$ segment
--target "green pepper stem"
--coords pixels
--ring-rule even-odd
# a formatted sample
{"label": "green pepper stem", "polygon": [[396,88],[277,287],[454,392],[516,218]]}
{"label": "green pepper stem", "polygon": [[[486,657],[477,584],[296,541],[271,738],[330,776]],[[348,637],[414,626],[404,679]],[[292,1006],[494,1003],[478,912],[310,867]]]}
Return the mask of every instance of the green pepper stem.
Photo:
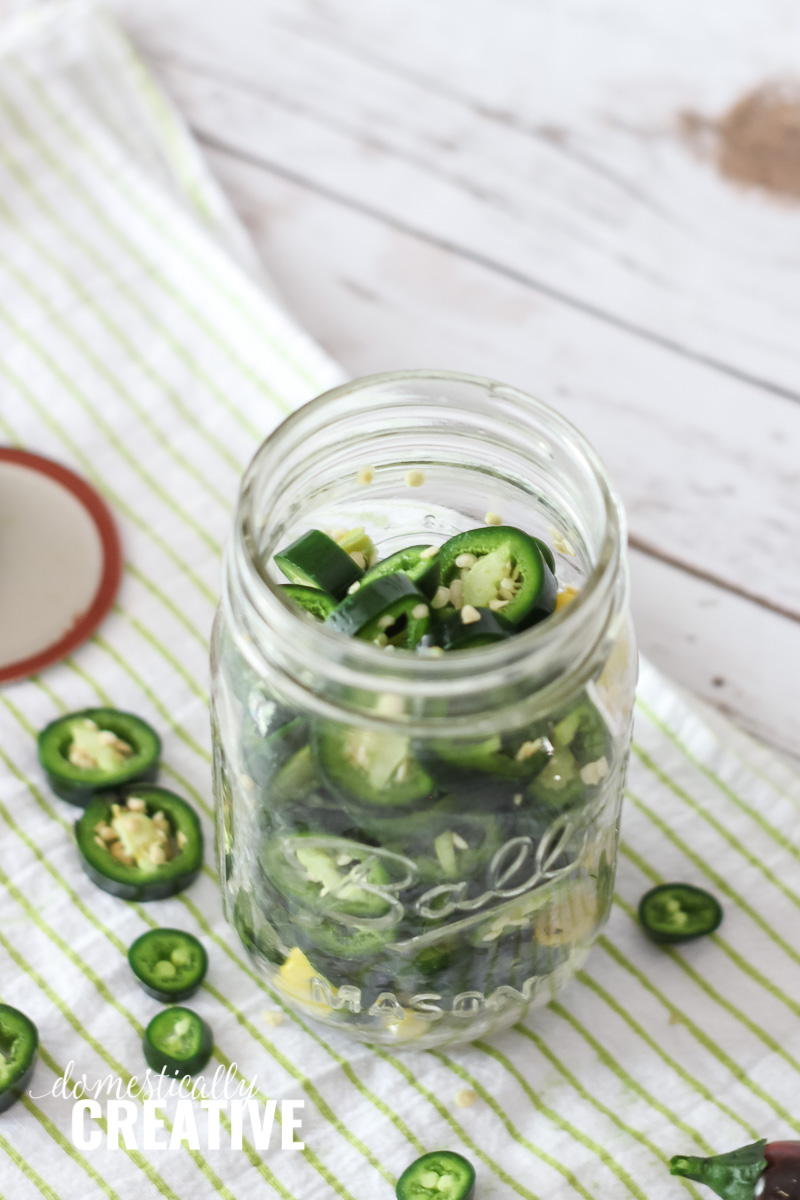
{"label": "green pepper stem", "polygon": [[674,1156],[670,1162],[670,1173],[699,1182],[709,1187],[724,1200],[753,1200],[757,1181],[768,1165],[764,1153],[766,1138],[724,1154],[705,1158],[696,1156]]}

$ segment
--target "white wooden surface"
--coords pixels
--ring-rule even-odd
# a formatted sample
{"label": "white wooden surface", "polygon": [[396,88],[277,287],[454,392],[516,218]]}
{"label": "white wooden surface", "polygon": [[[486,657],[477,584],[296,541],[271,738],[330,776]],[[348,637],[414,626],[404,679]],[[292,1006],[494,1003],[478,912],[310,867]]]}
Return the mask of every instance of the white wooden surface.
{"label": "white wooden surface", "polygon": [[489,374],[529,389],[561,408],[599,447],[627,504],[633,550],[633,604],[642,649],[672,676],[790,755],[800,751],[800,209],[730,185],[690,152],[676,132],[684,108],[717,115],[754,84],[797,71],[800,9],[792,0],[678,0],[659,6],[630,0],[156,0],[114,0],[115,10],[181,107],[288,304],[313,335],[354,375],[403,366],[440,366]]}

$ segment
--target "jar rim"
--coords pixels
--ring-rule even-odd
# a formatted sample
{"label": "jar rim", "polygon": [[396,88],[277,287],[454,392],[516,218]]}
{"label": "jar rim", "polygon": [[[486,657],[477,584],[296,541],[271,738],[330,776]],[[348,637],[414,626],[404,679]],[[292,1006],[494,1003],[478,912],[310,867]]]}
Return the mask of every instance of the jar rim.
{"label": "jar rim", "polygon": [[[601,458],[581,432],[555,409],[518,388],[477,375],[453,371],[418,369],[371,374],[339,385],[315,397],[287,416],[267,437],[253,456],[242,480],[236,512],[233,540],[229,548],[227,577],[232,570],[242,580],[247,598],[262,620],[283,638],[290,638],[301,651],[326,664],[339,683],[376,692],[395,691],[404,695],[447,696],[471,679],[481,691],[510,672],[519,676],[520,665],[552,652],[574,637],[580,627],[595,626],[595,642],[602,639],[612,612],[602,617],[611,602],[620,564],[624,556],[625,514]],[[305,429],[319,428],[339,400],[363,399],[364,394],[394,384],[415,385],[457,384],[481,390],[546,423],[548,430],[560,436],[588,469],[603,501],[603,528],[599,551],[575,599],[540,623],[507,640],[456,654],[430,655],[411,653],[389,654],[368,642],[345,638],[322,623],[310,622],[281,599],[280,585],[260,572],[256,558],[253,486],[257,476],[301,446]],[[415,403],[425,405],[425,397],[417,396]]]}

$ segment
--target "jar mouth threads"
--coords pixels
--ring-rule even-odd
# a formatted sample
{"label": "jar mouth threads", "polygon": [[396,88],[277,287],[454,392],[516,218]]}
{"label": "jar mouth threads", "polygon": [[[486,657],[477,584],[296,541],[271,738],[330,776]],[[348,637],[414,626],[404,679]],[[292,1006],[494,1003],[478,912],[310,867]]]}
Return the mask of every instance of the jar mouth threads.
{"label": "jar mouth threads", "polygon": [[[353,713],[381,719],[374,697],[389,692],[401,697],[407,719],[436,719],[436,702],[446,702],[449,719],[484,716],[538,695],[549,706],[556,691],[589,677],[602,657],[614,621],[627,600],[623,515],[602,463],[581,434],[555,410],[515,389],[480,377],[447,372],[414,371],[371,376],[328,391],[291,415],[259,448],[242,482],[233,541],[226,559],[224,604],[233,610],[247,642],[242,653],[268,663],[290,689],[321,700],[322,692]],[[406,653],[389,656],[370,644],[342,639],[323,625],[306,621],[282,602],[277,582],[262,567],[297,528],[318,525],[317,514],[360,505],[387,520],[407,514],[415,529],[432,523],[431,540],[441,541],[459,528],[439,534],[434,524],[464,510],[475,525],[500,515],[505,523],[528,529],[532,521],[551,528],[576,550],[581,569],[580,593],[570,606],[507,643],[437,658]]]}

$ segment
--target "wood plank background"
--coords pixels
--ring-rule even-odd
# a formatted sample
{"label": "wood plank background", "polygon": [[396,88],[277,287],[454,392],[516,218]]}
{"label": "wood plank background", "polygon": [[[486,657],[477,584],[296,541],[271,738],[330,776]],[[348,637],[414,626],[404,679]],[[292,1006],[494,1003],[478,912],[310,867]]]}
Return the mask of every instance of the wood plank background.
{"label": "wood plank background", "polygon": [[631,535],[634,610],[641,647],[662,669],[773,745],[800,758],[800,207],[730,184],[680,136],[681,114],[688,110],[715,117],[753,86],[799,73],[800,7],[788,0],[675,0],[665,7],[618,0],[265,0],[114,0],[113,7],[184,113],[291,310],[353,375],[401,367],[437,366],[488,374],[532,391],[563,410],[598,446],[626,503]]}

